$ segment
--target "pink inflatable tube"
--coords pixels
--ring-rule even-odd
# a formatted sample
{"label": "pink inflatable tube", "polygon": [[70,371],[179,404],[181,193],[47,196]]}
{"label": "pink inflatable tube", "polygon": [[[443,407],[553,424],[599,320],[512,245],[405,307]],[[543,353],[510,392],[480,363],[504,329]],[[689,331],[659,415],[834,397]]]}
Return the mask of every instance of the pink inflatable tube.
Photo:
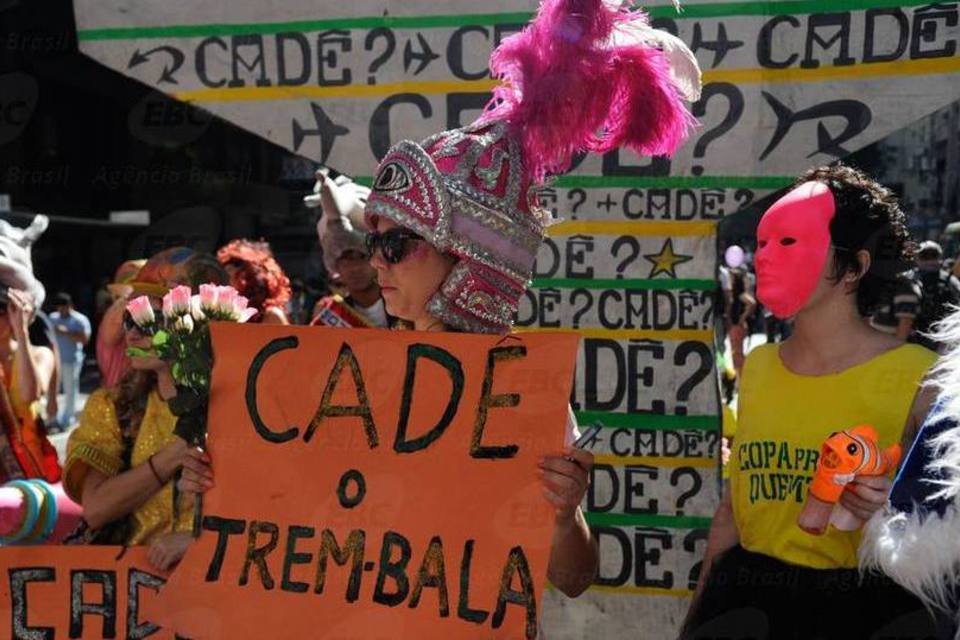
{"label": "pink inflatable tube", "polygon": [[82,516],[82,507],[71,500],[65,493],[61,483],[50,484],[35,479],[11,481],[0,488],[0,545],[19,544],[58,544],[71,532],[75,529]]}

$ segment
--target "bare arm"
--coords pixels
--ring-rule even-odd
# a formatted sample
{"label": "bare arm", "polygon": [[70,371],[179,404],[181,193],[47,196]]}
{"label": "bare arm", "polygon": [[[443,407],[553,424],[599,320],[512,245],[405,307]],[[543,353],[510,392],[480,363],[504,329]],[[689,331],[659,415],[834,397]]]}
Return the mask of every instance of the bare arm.
{"label": "bare arm", "polygon": [[715,559],[725,552],[739,543],[739,534],[734,520],[731,493],[728,485],[712,520],[705,552],[696,589],[694,593],[683,624],[681,637],[686,638],[689,626],[696,615],[700,600]]}
{"label": "bare arm", "polygon": [[13,367],[18,386],[17,390],[21,401],[31,403],[39,399],[48,387],[55,366],[53,352],[45,347],[35,347],[30,344],[28,327],[33,317],[33,301],[31,295],[23,291],[12,289],[8,290],[8,302],[7,313],[13,336],[17,343]]}
{"label": "bare arm", "polygon": [[576,597],[585,591],[593,582],[597,574],[599,558],[598,540],[593,538],[580,507],[576,508],[573,518],[562,523],[558,517],[552,541],[548,570],[548,580],[568,597]]}
{"label": "bare arm", "polygon": [[18,385],[18,394],[22,401],[30,403],[39,400],[49,387],[50,382],[54,372],[55,364],[53,352],[48,347],[37,347],[26,344],[22,344],[17,350],[13,364]]}
{"label": "bare arm", "polygon": [[597,574],[599,561],[598,542],[593,538],[580,507],[588,486],[589,470],[594,462],[591,452],[569,448],[564,450],[563,457],[547,456],[541,465],[544,495],[556,510],[555,525],[547,574],[551,583],[567,596],[576,597],[585,591],[593,582]]}
{"label": "bare arm", "polygon": [[131,513],[141,506],[171,480],[187,448],[186,442],[178,438],[155,454],[152,461],[165,485],[159,483],[147,462],[113,476],[108,476],[94,469],[90,469],[83,481],[81,500],[85,519],[92,529],[97,529]]}
{"label": "bare arm", "polygon": [[113,345],[119,344],[124,339],[123,324],[123,315],[127,301],[125,298],[118,298],[107,310],[102,319],[98,332],[106,344]]}
{"label": "bare arm", "polygon": [[902,433],[901,440],[904,456],[914,441],[921,426],[936,400],[937,392],[934,386],[925,382],[916,395]]}
{"label": "bare arm", "polygon": [[734,299],[732,290],[724,289],[723,292],[725,302],[724,309],[724,317],[727,323],[728,324],[732,324],[733,320],[732,315],[732,310]]}
{"label": "bare arm", "polygon": [[693,597],[692,611],[702,591],[714,560],[724,552],[737,545],[740,540],[733,513],[731,493],[728,487],[724,494],[712,520],[703,562],[696,590]]}
{"label": "bare arm", "polygon": [[738,324],[745,325],[750,317],[752,316],[755,311],[757,306],[755,301],[751,297],[745,305],[744,311],[738,320]]}
{"label": "bare arm", "polygon": [[61,368],[57,344],[53,340],[51,351],[53,355],[53,367],[48,384],[45,390],[46,396],[46,417],[54,422],[58,413],[58,400],[57,393],[59,388],[60,368]]}

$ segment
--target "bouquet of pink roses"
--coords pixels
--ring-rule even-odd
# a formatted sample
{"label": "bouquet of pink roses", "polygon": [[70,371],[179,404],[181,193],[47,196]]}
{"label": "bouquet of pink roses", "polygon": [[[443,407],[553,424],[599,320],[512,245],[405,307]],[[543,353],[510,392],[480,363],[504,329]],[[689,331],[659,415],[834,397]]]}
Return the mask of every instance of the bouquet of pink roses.
{"label": "bouquet of pink roses", "polygon": [[[177,395],[167,403],[177,419],[175,434],[194,446],[203,447],[206,439],[206,422],[213,357],[209,328],[209,321],[245,322],[257,313],[256,309],[248,306],[248,300],[231,287],[206,284],[199,286],[199,294],[193,294],[189,286],[177,286],[163,297],[162,316],[158,318],[147,296],[141,296],[129,302],[126,308],[135,324],[143,334],[151,336],[152,348],[147,350],[132,347],[127,350],[132,357],[156,356],[170,364],[171,372],[177,387]],[[199,521],[200,499],[195,502],[195,531]]]}
{"label": "bouquet of pink roses", "polygon": [[212,360],[208,321],[245,322],[257,313],[256,309],[249,307],[247,299],[239,294],[232,286],[200,285],[199,294],[193,295],[189,286],[177,286],[163,297],[162,318],[157,318],[148,296],[141,296],[128,303],[127,311],[142,332],[152,336],[152,350],[148,352],[134,348],[130,348],[130,355],[135,356],[155,355],[170,363],[172,376],[178,386],[205,396],[209,389]]}

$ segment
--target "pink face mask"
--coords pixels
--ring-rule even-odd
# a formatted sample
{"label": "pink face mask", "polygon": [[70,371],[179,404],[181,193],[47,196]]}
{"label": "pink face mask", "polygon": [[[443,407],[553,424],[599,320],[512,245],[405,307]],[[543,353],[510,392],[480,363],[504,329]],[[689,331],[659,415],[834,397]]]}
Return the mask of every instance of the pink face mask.
{"label": "pink face mask", "polygon": [[763,216],[757,231],[758,249],[756,253],[757,299],[779,318],[791,318],[805,306],[814,292],[825,268],[831,243],[829,226],[835,214],[835,200],[827,185],[816,182],[807,182],[795,188],[770,207]]}

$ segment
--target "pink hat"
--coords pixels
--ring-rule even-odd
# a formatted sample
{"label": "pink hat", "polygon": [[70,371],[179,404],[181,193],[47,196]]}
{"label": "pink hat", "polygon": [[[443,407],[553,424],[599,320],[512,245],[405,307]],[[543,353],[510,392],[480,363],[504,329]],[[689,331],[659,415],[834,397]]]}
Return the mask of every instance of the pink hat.
{"label": "pink hat", "polygon": [[[472,125],[434,135],[423,142],[402,141],[390,149],[380,164],[366,208],[367,217],[384,217],[421,235],[439,250],[459,259],[446,281],[428,303],[428,312],[453,327],[470,332],[497,333],[508,331],[530,277],[536,254],[551,216],[538,203],[537,192],[548,176],[566,172],[576,151],[605,152],[624,145],[649,156],[672,153],[683,141],[695,123],[682,101],[699,89],[699,73],[692,55],[679,40],[650,28],[643,13],[613,7],[608,0],[544,0],[537,17],[524,31],[505,40],[492,56],[491,69],[502,81],[484,115]],[[686,76],[678,79],[676,59],[683,59]]]}

